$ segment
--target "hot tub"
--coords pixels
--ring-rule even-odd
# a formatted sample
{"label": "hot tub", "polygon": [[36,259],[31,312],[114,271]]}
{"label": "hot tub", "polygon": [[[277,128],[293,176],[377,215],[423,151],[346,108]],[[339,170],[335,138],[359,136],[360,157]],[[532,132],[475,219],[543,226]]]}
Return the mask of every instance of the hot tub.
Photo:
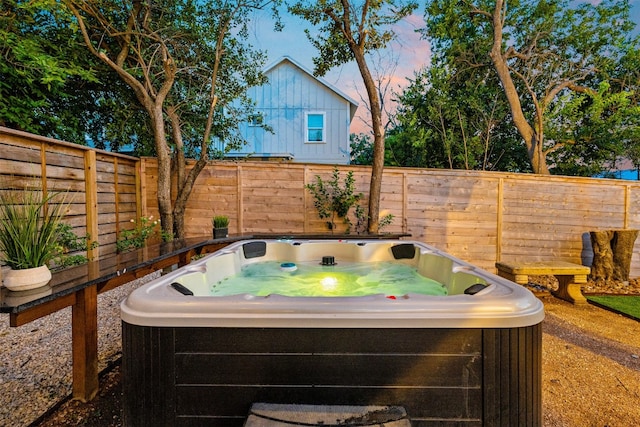
{"label": "hot tub", "polygon": [[[122,304],[124,422],[128,426],[188,425],[242,426],[253,402],[325,405],[395,405],[404,407],[414,426],[444,425],[541,425],[541,325],[544,315],[542,303],[526,289],[420,242],[352,240],[254,240],[238,242],[138,288]],[[438,282],[433,290],[389,284],[389,290],[351,291],[343,297],[334,292],[341,268],[358,264],[368,276],[395,277],[395,273],[378,273],[380,265],[396,265],[414,272],[419,278]],[[250,292],[219,289],[243,272],[274,263],[281,270],[254,276],[255,281],[265,283],[274,276],[283,283],[281,291]],[[319,277],[331,277],[329,291],[312,296],[291,296],[286,275],[299,275],[308,267]]]}

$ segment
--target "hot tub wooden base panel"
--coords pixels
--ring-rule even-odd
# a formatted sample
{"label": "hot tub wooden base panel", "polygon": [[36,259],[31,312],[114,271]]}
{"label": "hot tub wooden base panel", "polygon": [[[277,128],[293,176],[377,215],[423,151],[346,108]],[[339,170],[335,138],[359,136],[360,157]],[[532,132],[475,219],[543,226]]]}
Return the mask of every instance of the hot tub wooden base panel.
{"label": "hot tub wooden base panel", "polygon": [[334,329],[184,328],[144,327],[123,323],[123,365],[124,421],[126,426],[242,426],[253,402],[329,405],[396,405],[405,407],[414,427],[439,426],[541,426],[541,326],[505,329]]}

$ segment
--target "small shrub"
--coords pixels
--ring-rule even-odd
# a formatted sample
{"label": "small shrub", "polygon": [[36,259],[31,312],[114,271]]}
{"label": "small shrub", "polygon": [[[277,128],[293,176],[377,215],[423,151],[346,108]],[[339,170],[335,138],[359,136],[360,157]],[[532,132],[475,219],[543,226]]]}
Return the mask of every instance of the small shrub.
{"label": "small shrub", "polygon": [[[368,230],[368,225],[369,217],[366,212],[365,208],[358,204],[355,209],[356,225],[356,233],[361,234],[365,234]],[[392,224],[395,217],[393,214],[388,214],[380,218],[378,225],[378,230],[381,231],[387,226]]]}
{"label": "small shrub", "polygon": [[343,223],[347,225],[346,233],[349,233],[352,225],[348,215],[351,208],[357,205],[359,201],[363,197],[362,193],[355,194],[355,179],[353,176],[353,170],[348,172],[343,185],[341,187],[339,170],[335,167],[331,179],[326,182],[318,175],[316,175],[316,182],[305,186],[315,198],[314,205],[318,213],[319,218],[326,220],[327,227],[333,233],[336,228],[336,221],[341,218]]}
{"label": "small shrub", "polygon": [[98,247],[98,241],[93,241],[89,247],[88,243],[90,239],[89,233],[82,237],[77,236],[73,231],[73,229],[69,224],[61,223],[58,225],[57,254],[54,259],[55,269],[61,269],[67,267],[85,264],[88,260],[86,256],[81,254],[77,254],[76,252],[86,251]]}
{"label": "small shrub", "polygon": [[[332,233],[337,228],[336,221],[340,218],[347,227],[345,232],[349,234],[353,226],[352,222],[349,216],[352,208],[355,219],[355,231],[359,234],[363,234],[367,232],[369,219],[366,210],[360,203],[363,197],[362,193],[355,194],[355,181],[352,170],[348,172],[343,185],[340,184],[340,175],[339,170],[335,167],[331,179],[325,182],[319,175],[316,175],[316,181],[312,184],[307,184],[306,187],[314,197],[314,205],[318,213],[319,219],[325,219],[327,226]],[[379,219],[379,231],[393,222],[394,215],[389,214]]]}
{"label": "small shrub", "polygon": [[142,216],[137,222],[132,219],[131,222],[136,224],[134,228],[129,230],[124,230],[120,232],[120,237],[116,243],[117,252],[123,252],[128,250],[141,248],[145,246],[147,240],[153,237],[159,237],[163,241],[167,241],[171,240],[171,236],[169,236],[161,229],[159,220],[153,220],[153,216],[147,217]]}

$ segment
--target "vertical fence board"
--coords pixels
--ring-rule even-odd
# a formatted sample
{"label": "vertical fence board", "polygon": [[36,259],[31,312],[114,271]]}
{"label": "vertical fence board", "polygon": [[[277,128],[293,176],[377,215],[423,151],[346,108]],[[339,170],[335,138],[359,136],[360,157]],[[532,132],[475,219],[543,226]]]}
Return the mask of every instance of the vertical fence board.
{"label": "vertical fence board", "polygon": [[89,237],[87,242],[90,249],[87,252],[87,257],[93,260],[98,252],[96,248],[91,248],[91,242],[98,241],[99,231],[98,218],[97,213],[98,209],[97,172],[96,153],[93,151],[85,151],[85,190],[86,196],[85,200],[86,218],[86,232]]}

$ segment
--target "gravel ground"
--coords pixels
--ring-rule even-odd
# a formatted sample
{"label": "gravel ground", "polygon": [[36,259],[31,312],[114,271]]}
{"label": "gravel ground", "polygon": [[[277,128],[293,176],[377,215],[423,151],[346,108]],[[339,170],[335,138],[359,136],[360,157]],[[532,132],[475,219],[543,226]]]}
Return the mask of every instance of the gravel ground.
{"label": "gravel ground", "polygon": [[[594,306],[576,306],[549,296],[543,298],[546,314],[543,324],[543,427],[623,427],[640,425],[640,323]],[[18,328],[8,328],[8,316],[3,316],[0,328],[0,347],[2,355],[0,382],[0,426],[28,426],[71,393],[70,309]],[[87,426],[94,427],[117,427],[121,425],[119,408],[121,396],[119,367],[116,362],[115,368],[101,377],[100,395],[89,404],[69,400],[56,409],[37,427]],[[100,296],[99,307],[99,338],[100,370],[120,359],[120,332],[119,301],[141,282],[137,281]],[[591,285],[590,292],[613,293],[616,286],[598,287]],[[632,282],[631,287],[625,284],[627,293],[636,294],[640,289],[637,282]],[[553,280],[540,279],[541,287],[553,288]],[[34,349],[34,353],[26,354],[24,349]]]}
{"label": "gravel ground", "polygon": [[640,425],[640,323],[622,316],[591,305],[578,306],[547,296],[544,300],[546,317],[543,323],[543,426],[548,427],[631,427]]}
{"label": "gravel ground", "polygon": [[[9,315],[0,315],[0,425],[7,427],[28,426],[58,402],[69,395],[72,389],[71,307],[69,307],[60,311],[17,328],[10,328],[9,323]],[[149,275],[103,294],[99,295],[98,310],[98,340],[99,366],[100,372],[121,358],[121,329],[119,309],[120,302],[132,290],[155,276]]]}

